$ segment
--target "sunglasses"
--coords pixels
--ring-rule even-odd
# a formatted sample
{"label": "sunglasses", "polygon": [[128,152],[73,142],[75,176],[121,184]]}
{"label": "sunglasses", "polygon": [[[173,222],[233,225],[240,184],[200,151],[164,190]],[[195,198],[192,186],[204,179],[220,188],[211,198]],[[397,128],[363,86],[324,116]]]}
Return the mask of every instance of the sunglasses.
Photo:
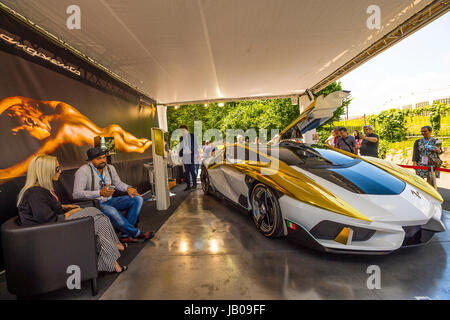
{"label": "sunglasses", "polygon": [[60,172],[61,174],[62,171],[60,167],[61,166],[57,166],[56,168],[56,172]]}

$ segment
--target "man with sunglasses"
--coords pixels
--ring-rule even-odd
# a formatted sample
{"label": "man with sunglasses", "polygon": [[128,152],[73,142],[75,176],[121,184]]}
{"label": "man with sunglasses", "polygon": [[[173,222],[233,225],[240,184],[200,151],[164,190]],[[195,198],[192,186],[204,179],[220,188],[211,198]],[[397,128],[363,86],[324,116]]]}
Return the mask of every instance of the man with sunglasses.
{"label": "man with sunglasses", "polygon": [[360,154],[363,156],[369,156],[378,158],[379,138],[377,134],[373,133],[373,128],[369,125],[365,125],[363,128],[364,134],[360,134],[360,139],[362,139],[360,149]]}
{"label": "man with sunglasses", "polygon": [[[73,192],[73,199],[98,199],[100,202],[100,209],[110,219],[113,226],[121,232],[121,242],[138,242],[150,239],[154,236],[154,232],[143,232],[135,227],[143,202],[143,201],[136,189],[122,182],[114,166],[107,164],[106,157],[107,152],[98,147],[87,150],[88,163],[79,168],[75,174],[75,178]],[[116,189],[120,191],[128,193],[128,195],[115,197],[113,195]],[[128,209],[126,218],[120,212],[120,210],[125,210]]]}

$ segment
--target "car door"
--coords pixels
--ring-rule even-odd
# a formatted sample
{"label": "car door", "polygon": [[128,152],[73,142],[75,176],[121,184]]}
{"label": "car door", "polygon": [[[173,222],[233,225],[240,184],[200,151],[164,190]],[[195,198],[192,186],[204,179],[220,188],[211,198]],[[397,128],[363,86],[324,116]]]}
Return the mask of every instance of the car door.
{"label": "car door", "polygon": [[300,116],[284,129],[273,139],[268,144],[275,144],[281,140],[300,139],[308,132],[317,128],[332,117],[335,111],[343,102],[348,96],[350,92],[336,91],[326,96],[322,95],[316,98],[300,115]]}
{"label": "car door", "polygon": [[244,163],[248,154],[245,148],[237,145],[230,146],[232,147],[227,147],[225,152],[224,163],[221,167],[222,171],[227,183],[227,197],[231,200],[246,207],[247,203],[248,188],[245,182],[245,174],[236,169],[234,165]]}
{"label": "car door", "polygon": [[211,185],[219,192],[229,198],[232,196],[228,182],[225,177],[221,167],[223,166],[224,150],[220,150],[217,155],[214,159],[208,161],[208,172]]}

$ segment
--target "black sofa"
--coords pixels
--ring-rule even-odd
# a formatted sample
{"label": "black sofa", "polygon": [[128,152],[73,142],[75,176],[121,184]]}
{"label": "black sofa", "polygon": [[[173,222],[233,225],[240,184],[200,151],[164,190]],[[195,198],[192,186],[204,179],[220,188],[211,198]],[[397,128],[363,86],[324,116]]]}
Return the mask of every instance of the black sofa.
{"label": "black sofa", "polygon": [[[25,175],[0,184],[0,226],[2,223],[0,242],[0,272],[5,268],[8,290],[20,297],[35,295],[65,287],[67,278],[71,275],[66,273],[67,263],[76,260],[80,267],[82,281],[91,280],[93,295],[97,293],[96,279],[97,275],[97,268],[92,257],[96,257],[96,250],[93,230],[93,222],[80,222],[90,218],[64,222],[60,224],[51,224],[29,227],[25,227],[17,225],[17,217],[16,196],[25,183]],[[141,177],[149,176],[141,164],[149,160],[140,160],[114,164],[119,173],[126,181],[135,186],[140,190],[148,190],[150,185],[147,178],[143,182]],[[74,203],[72,192],[74,176],[76,169],[63,170],[59,180],[55,185],[55,191],[62,203]],[[98,201],[77,203],[83,206],[99,206]],[[71,251],[76,252],[70,260],[68,255]],[[53,272],[63,269],[63,273],[58,272],[53,276]],[[78,244],[73,247],[67,243],[72,242]],[[120,192],[116,191],[115,196],[120,196]],[[51,264],[55,261],[60,261],[56,264]]]}
{"label": "black sofa", "polygon": [[[94,221],[92,217],[32,226],[20,226],[18,222],[17,210],[14,197],[8,207],[9,217],[1,226],[1,240],[3,261],[6,277],[8,291],[18,297],[29,297],[49,292],[66,287],[68,278],[71,274],[67,274],[67,267],[71,265],[79,266],[81,271],[81,281],[91,280],[92,295],[97,295],[97,255],[98,251],[94,226]],[[93,206],[99,208],[99,202],[95,200],[78,201],[74,202],[66,187],[73,183],[73,172],[65,172],[65,178],[54,184],[62,202],[78,204],[81,208]],[[18,182],[16,195],[25,182]]]}
{"label": "black sofa", "polygon": [[81,270],[80,281],[91,280],[92,294],[97,295],[97,258],[96,237],[94,231],[94,221],[92,217],[25,227],[18,224],[18,217],[13,217],[4,223],[1,228],[1,233],[8,291],[19,297],[26,297],[49,292],[66,287],[68,278],[71,274],[67,273],[67,268],[72,265],[78,266]]}

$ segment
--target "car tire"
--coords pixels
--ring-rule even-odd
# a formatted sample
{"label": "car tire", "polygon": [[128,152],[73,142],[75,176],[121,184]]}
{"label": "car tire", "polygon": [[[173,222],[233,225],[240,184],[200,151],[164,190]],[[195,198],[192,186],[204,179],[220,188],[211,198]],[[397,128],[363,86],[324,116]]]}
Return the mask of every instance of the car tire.
{"label": "car tire", "polygon": [[201,173],[201,177],[200,175],[201,181],[202,189],[205,195],[210,195],[211,193],[211,187],[208,173],[206,168],[204,167],[206,166],[202,166]]}
{"label": "car tire", "polygon": [[271,188],[261,183],[257,183],[252,189],[250,198],[251,204],[251,214],[254,222],[258,230],[265,236],[269,238],[275,238],[281,236],[283,233],[283,221],[277,195]]}

